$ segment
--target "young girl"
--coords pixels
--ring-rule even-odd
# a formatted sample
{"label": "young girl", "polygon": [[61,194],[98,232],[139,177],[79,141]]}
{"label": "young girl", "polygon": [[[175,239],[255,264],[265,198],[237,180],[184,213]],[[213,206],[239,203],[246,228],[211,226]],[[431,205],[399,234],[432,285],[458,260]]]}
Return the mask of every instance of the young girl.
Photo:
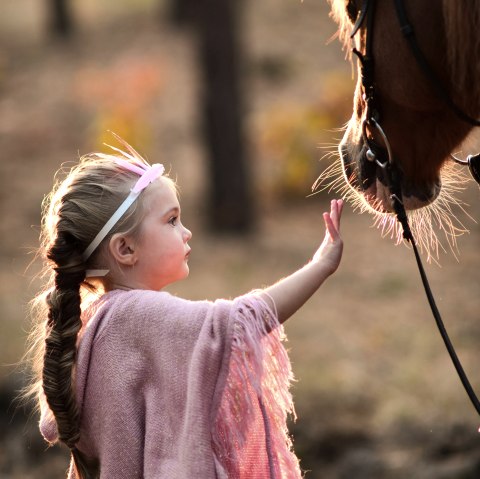
{"label": "young girl", "polygon": [[41,249],[50,278],[44,293],[36,299],[45,312],[38,311],[37,356],[39,360],[36,387],[41,413],[40,430],[50,445],[60,440],[71,450],[72,460],[68,478],[269,479],[296,479],[302,477],[286,427],[286,414],[294,412],[289,387],[292,376],[289,360],[281,342],[284,338],[282,326],[337,268],[343,251],[339,230],[342,201],[332,200],[330,213],[323,213],[327,234],[309,264],[270,287],[227,301],[188,301],[161,291],[165,286],[188,276],[191,232],[183,225],[175,185],[159,164],[149,165],[127,144],[120,139],[126,150],[110,155],[98,153],[85,156],[49,196],[43,216]]}

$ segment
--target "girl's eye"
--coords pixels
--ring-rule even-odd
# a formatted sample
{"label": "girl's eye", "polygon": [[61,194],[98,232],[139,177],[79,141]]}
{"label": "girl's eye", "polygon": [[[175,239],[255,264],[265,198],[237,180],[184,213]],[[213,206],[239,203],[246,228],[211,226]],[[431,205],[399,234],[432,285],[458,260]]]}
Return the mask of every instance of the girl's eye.
{"label": "girl's eye", "polygon": [[178,219],[178,218],[179,217],[175,216],[173,217],[169,220],[169,224],[173,225],[171,226],[176,226]]}

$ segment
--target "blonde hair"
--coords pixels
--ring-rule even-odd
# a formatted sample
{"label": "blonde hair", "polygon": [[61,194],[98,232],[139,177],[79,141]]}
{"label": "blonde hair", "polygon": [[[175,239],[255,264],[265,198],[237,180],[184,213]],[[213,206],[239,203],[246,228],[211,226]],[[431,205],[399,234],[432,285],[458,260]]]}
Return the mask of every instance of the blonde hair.
{"label": "blonde hair", "polygon": [[86,270],[102,268],[107,255],[106,246],[111,236],[119,232],[133,235],[137,234],[144,215],[143,192],[113,228],[95,252],[84,262],[81,255],[93,239],[128,195],[139,176],[114,162],[116,157],[128,161],[135,160],[147,165],[146,161],[125,142],[118,137],[129,153],[116,149],[115,156],[96,153],[83,156],[77,165],[70,169],[63,181],[56,181],[52,191],[45,199],[42,206],[42,219],[39,255],[44,263],[42,275],[45,282],[43,290],[32,301],[31,313],[34,323],[30,337],[29,357],[31,365],[32,383],[27,394],[36,397],[39,406],[46,401],[56,420],[59,440],[70,448],[77,477],[81,479],[99,477],[99,465],[97,460],[85,456],[76,447],[80,434],[79,414],[73,384],[73,368],[75,363],[77,336],[82,326],[81,316],[82,299],[96,288],[86,280]]}

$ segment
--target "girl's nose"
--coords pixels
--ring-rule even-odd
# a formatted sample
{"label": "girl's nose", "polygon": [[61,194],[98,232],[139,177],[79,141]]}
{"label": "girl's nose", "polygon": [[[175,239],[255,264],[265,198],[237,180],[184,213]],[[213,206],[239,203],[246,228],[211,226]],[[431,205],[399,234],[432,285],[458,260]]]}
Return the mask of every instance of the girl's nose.
{"label": "girl's nose", "polygon": [[188,242],[192,237],[192,233],[188,228],[184,227],[184,238],[185,242]]}

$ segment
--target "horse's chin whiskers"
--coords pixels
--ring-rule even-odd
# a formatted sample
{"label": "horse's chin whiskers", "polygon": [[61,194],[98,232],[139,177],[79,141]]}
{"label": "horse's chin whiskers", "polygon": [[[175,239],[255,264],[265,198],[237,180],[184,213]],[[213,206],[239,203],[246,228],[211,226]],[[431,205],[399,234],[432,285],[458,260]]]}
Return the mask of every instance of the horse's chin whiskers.
{"label": "horse's chin whiskers", "polygon": [[[327,190],[330,191],[332,190],[337,191],[341,185],[343,179],[342,166],[340,161],[338,161],[338,152],[335,146],[333,150],[330,146],[330,151],[326,152],[319,161],[327,159],[336,158],[331,164],[327,166],[317,179],[312,186],[312,192],[319,192]],[[328,148],[328,146],[324,146],[324,148]]]}
{"label": "horse's chin whiskers", "polygon": [[[470,179],[464,172],[454,164],[449,162],[443,167],[441,172],[442,188],[436,200],[431,204],[420,209],[407,211],[411,229],[414,237],[420,250],[427,255],[427,261],[437,263],[440,252],[450,250],[457,259],[458,254],[457,237],[467,233],[468,229],[457,216],[460,211],[469,218],[475,221],[464,209],[465,203],[458,199],[458,194],[465,189],[465,185]],[[366,200],[364,196],[350,186],[346,180],[341,161],[335,161],[326,168],[318,178],[312,188],[313,191],[334,191],[338,193],[352,205],[354,211],[367,212],[374,216],[373,225],[380,230],[382,237],[390,237],[397,245],[404,242],[402,227],[391,213],[381,212],[382,208],[381,200],[377,199],[372,203]],[[330,158],[334,153],[330,152],[325,154],[323,158]],[[355,178],[355,172],[350,180],[354,182]]]}
{"label": "horse's chin whiskers", "polygon": [[[338,158],[339,155],[338,150],[338,142],[341,140],[339,139],[334,143],[326,143],[328,142],[320,143],[316,146],[322,150],[327,150],[327,154],[331,155],[329,156],[334,156]],[[319,160],[321,161],[325,158],[323,157]]]}
{"label": "horse's chin whiskers", "polygon": [[[421,209],[407,212],[413,234],[420,249],[427,254],[427,260],[437,262],[440,250],[446,252],[448,248],[456,258],[458,254],[457,237],[469,232],[466,227],[458,217],[454,209],[458,209],[469,216],[464,209],[464,204],[455,195],[465,189],[465,184],[469,179],[462,170],[450,162],[441,170],[442,188],[435,202]],[[442,241],[446,241],[446,246]]]}

